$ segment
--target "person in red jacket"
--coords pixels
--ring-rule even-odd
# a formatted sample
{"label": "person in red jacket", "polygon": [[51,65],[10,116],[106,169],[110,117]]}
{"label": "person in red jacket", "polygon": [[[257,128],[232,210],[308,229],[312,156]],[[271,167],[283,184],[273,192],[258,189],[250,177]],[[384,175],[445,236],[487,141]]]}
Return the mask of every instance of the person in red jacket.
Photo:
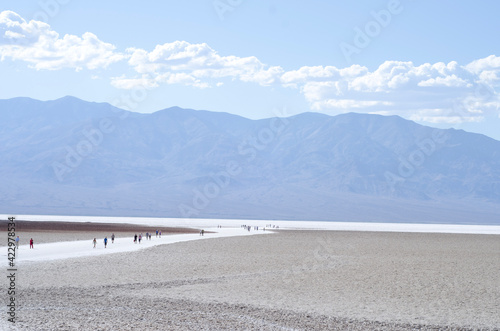
{"label": "person in red jacket", "polygon": [[30,240],[30,249],[34,249],[34,245],[33,247],[34,242],[32,238]]}

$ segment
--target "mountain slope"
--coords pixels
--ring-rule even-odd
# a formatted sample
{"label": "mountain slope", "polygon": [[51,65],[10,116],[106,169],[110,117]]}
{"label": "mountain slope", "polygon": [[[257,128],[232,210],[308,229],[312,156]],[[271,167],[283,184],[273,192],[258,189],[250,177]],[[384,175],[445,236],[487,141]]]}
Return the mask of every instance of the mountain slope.
{"label": "mountain slope", "polygon": [[139,114],[117,109],[107,104],[89,103],[69,96],[58,100],[45,102],[24,98],[0,100],[0,155],[1,159],[0,206],[4,212],[112,215],[134,215],[176,217],[273,218],[289,219],[466,222],[490,223],[498,221],[500,198],[500,142],[487,137],[458,130],[441,130],[419,125],[396,116],[390,117],[350,113],[333,117],[321,114],[307,113],[287,118],[277,118],[254,121],[230,114],[191,110],[175,107],[148,114]]}

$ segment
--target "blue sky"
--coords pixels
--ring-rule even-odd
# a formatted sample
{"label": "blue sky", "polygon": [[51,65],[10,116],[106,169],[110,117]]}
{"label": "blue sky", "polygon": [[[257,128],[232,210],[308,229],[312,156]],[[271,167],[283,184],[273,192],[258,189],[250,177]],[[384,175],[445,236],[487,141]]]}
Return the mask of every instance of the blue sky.
{"label": "blue sky", "polygon": [[89,101],[108,102],[138,112],[151,112],[172,106],[228,112],[251,118],[265,118],[280,114],[294,114],[311,111],[333,115],[351,111],[401,116],[431,126],[461,128],[500,139],[500,98],[498,93],[500,77],[499,22],[500,3],[495,1],[474,2],[398,0],[382,1],[271,1],[229,0],[164,1],[92,1],[58,0],[22,1],[2,0],[0,10],[0,99],[23,96],[46,100],[72,95]]}

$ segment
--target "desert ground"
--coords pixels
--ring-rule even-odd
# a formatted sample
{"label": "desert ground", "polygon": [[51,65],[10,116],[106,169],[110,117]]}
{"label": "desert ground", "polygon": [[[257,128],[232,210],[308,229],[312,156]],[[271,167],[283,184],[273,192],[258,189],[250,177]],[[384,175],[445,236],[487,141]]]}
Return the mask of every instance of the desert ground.
{"label": "desert ground", "polygon": [[[27,244],[30,238],[34,238],[36,244],[53,242],[83,240],[90,240],[95,237],[100,238],[109,237],[113,232],[117,238],[124,237],[130,237],[137,233],[144,233],[148,232],[153,233],[159,229],[166,235],[170,234],[195,233],[199,231],[191,228],[171,227],[159,227],[122,223],[69,222],[55,221],[30,221],[16,220],[16,234],[22,238],[20,244]],[[0,229],[6,230],[8,221],[6,220],[0,220]],[[7,240],[0,242],[0,246],[6,245]]]}
{"label": "desert ground", "polygon": [[[500,330],[500,235],[324,231],[278,230],[272,234],[210,239],[162,245],[138,251],[42,262],[23,263],[18,266],[17,287],[17,330],[415,330]],[[30,233],[36,234],[39,242],[55,241],[70,232],[34,229]],[[95,232],[82,229],[74,232],[82,239],[95,237]],[[4,314],[3,322],[7,330],[11,329]]]}

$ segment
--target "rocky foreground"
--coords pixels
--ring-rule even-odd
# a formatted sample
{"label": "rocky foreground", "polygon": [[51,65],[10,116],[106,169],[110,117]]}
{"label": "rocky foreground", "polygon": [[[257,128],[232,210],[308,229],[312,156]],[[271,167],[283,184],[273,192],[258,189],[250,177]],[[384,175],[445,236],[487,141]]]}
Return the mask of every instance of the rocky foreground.
{"label": "rocky foreground", "polygon": [[270,235],[223,238],[163,245],[131,253],[121,253],[40,263],[26,263],[18,266],[18,320],[16,324],[19,330],[479,330],[498,330],[500,323],[498,311],[500,304],[500,238],[494,235],[342,232],[325,231],[281,231]]}

